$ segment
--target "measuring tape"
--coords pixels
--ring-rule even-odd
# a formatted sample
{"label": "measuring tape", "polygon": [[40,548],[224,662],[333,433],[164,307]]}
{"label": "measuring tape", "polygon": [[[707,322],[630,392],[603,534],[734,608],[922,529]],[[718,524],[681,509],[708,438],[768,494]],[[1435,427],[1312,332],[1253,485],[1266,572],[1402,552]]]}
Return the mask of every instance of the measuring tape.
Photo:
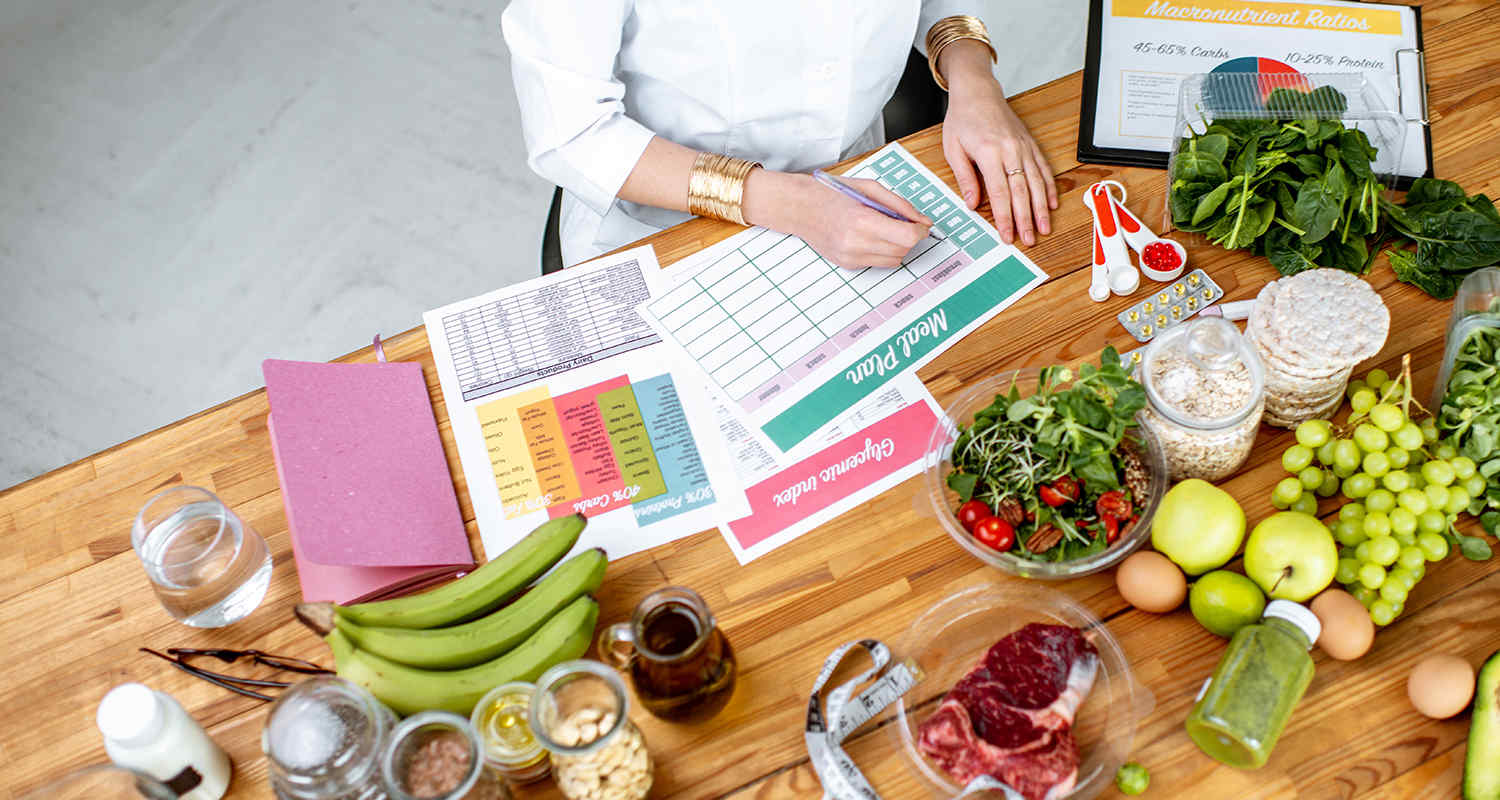
{"label": "measuring tape", "polygon": [[[826,659],[811,692],[806,719],[805,738],[811,762],[824,788],[824,798],[835,800],[881,800],[840,745],[856,729],[892,703],[921,680],[924,674],[914,661],[907,659],[886,669],[892,658],[890,649],[879,640],[865,639],[847,643],[839,647]],[[829,693],[825,708],[820,706],[819,694],[847,654],[856,648],[863,649],[871,658],[872,666],[853,679],[838,686]],[[855,697],[854,689],[884,671],[886,673]]]}

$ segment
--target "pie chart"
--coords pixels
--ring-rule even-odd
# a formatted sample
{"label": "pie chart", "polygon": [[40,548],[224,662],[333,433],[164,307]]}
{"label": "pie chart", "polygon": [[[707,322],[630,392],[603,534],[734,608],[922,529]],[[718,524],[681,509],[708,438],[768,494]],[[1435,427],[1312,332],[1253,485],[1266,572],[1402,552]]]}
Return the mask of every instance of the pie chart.
{"label": "pie chart", "polygon": [[1296,69],[1280,61],[1262,57],[1240,57],[1223,62],[1211,70],[1211,74],[1234,74],[1241,73],[1258,74],[1257,84],[1261,102],[1266,100],[1274,88],[1285,88],[1309,91],[1313,88],[1311,82]]}

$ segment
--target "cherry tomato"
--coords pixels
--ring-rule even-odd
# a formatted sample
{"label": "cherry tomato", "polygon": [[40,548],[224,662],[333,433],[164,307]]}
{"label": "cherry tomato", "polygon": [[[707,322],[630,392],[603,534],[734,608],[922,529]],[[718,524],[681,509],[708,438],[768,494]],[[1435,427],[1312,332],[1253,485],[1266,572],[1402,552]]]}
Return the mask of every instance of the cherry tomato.
{"label": "cherry tomato", "polygon": [[1124,492],[1116,489],[1102,494],[1096,502],[1096,510],[1101,517],[1108,515],[1114,517],[1118,520],[1128,519],[1133,513],[1133,507],[1130,501],[1126,499]]}
{"label": "cherry tomato", "polygon": [[1065,497],[1069,502],[1076,501],[1079,497],[1081,493],[1081,487],[1080,482],[1068,475],[1064,475],[1055,480],[1051,485],[1052,489]]}
{"label": "cherry tomato", "polygon": [[960,523],[966,531],[973,532],[976,523],[982,519],[994,514],[988,505],[979,500],[969,500],[961,505],[957,511],[957,517]]}
{"label": "cherry tomato", "polygon": [[1043,502],[1052,507],[1058,507],[1068,502],[1068,498],[1052,487],[1047,485],[1042,485],[1038,490],[1038,494]]}
{"label": "cherry tomato", "polygon": [[998,517],[991,516],[980,520],[974,527],[974,537],[983,544],[997,551],[1002,552],[1008,551],[1014,543],[1015,537],[1014,530],[1011,525]]}
{"label": "cherry tomato", "polygon": [[1115,517],[1108,514],[1102,514],[1101,519],[1105,529],[1106,535],[1106,544],[1113,544],[1120,536],[1119,522]]}

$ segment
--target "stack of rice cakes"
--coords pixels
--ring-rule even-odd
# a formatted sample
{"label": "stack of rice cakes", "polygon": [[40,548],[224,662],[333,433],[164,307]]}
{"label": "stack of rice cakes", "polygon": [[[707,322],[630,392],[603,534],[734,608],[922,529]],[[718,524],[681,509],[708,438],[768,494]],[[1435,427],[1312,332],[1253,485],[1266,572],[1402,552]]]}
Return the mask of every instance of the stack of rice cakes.
{"label": "stack of rice cakes", "polygon": [[1265,367],[1265,423],[1290,428],[1305,420],[1329,418],[1338,410],[1354,366],[1381,351],[1389,332],[1390,314],[1382,299],[1365,280],[1344,271],[1324,268],[1306,271],[1268,283],[1257,296],[1246,331]]}

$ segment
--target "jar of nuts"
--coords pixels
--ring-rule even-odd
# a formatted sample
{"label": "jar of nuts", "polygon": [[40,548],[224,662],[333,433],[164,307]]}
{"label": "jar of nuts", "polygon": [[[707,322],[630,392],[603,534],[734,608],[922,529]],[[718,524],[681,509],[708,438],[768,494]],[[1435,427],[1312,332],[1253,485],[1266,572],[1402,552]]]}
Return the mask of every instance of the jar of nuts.
{"label": "jar of nuts", "polygon": [[628,694],[616,672],[600,662],[577,659],[554,666],[540,677],[530,703],[529,720],[532,732],[551,755],[553,776],[564,795],[571,800],[639,800],[647,796],[653,781],[653,763],[640,730],[628,719]]}
{"label": "jar of nuts", "polygon": [[1262,365],[1256,351],[1232,323],[1220,317],[1204,317],[1162,333],[1146,349],[1137,373],[1149,400],[1140,420],[1159,438],[1172,481],[1194,478],[1215,482],[1233,473],[1247,460],[1264,411],[1264,378]]}

